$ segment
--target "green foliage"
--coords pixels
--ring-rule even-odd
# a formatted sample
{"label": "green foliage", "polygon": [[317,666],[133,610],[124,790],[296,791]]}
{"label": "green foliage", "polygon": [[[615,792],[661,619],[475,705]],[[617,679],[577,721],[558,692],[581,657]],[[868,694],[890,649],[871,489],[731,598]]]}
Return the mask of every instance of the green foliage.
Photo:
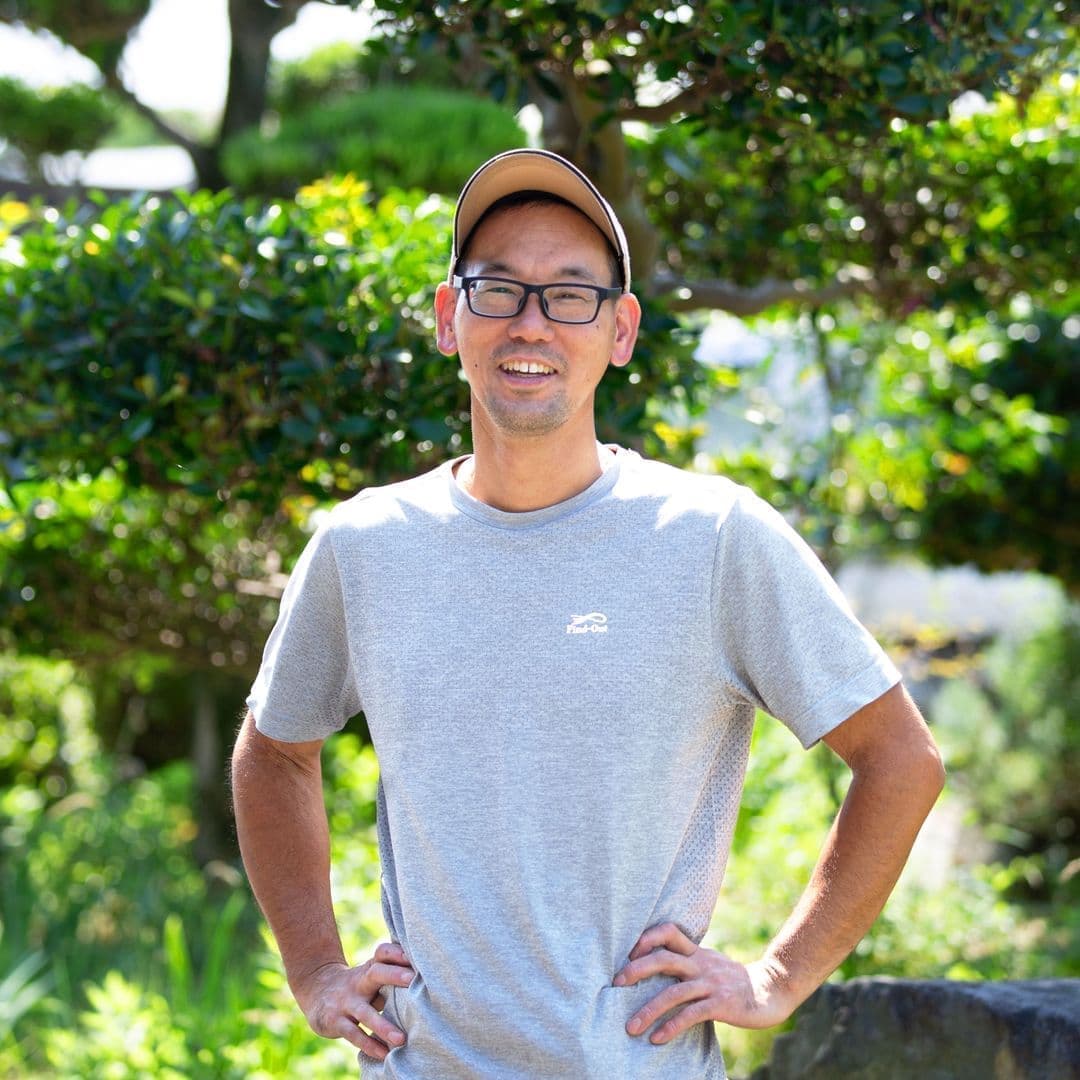
{"label": "green foliage", "polygon": [[375,828],[375,805],[379,772],[378,763],[370,743],[357,731],[349,731],[335,737],[324,753],[324,782],[327,814],[332,837],[332,882],[335,903],[347,955],[358,956],[370,948],[370,942],[386,937],[381,898],[381,872]]}
{"label": "green foliage", "polygon": [[[1062,268],[1076,261],[1076,229],[1061,228],[1080,198],[1073,161],[1080,136],[1080,100],[1074,79],[1053,78],[1028,100],[1022,117],[1014,101],[1002,97],[984,112],[927,127],[897,125],[892,151],[883,157],[856,147],[842,167],[807,157],[805,173],[766,171],[766,187],[732,165],[730,186],[719,201],[732,201],[734,213],[717,211],[716,229],[697,232],[684,207],[657,199],[667,228],[684,231],[691,273],[762,242],[763,230],[778,228],[774,270],[789,278],[811,273],[814,265],[840,275],[846,257],[875,266],[875,250],[888,245],[892,262],[877,262],[878,277],[860,303],[833,304],[797,319],[761,320],[756,328],[801,363],[800,384],[818,396],[830,427],[822,437],[775,450],[792,418],[768,396],[766,368],[733,377],[762,425],[763,437],[753,449],[719,461],[716,467],[743,480],[794,516],[827,560],[834,564],[856,549],[904,547],[935,563],[972,563],[984,569],[1033,569],[1056,576],[1075,591],[1080,575],[1075,521],[1059,510],[1080,498],[1080,450],[1075,372],[1080,355],[1079,293]],[[663,184],[668,171],[692,164],[668,131],[641,151]]]}
{"label": "green foliage", "polygon": [[[42,212],[33,228],[24,228],[13,257],[0,264],[0,290],[14,302],[0,307],[0,375],[7,391],[0,402],[7,484],[40,477],[77,478],[115,467],[131,487],[187,491],[200,497],[243,498],[267,509],[289,490],[323,494],[405,476],[462,449],[468,393],[455,364],[434,349],[432,296],[448,254],[449,205],[440,199],[392,192],[374,201],[363,185],[347,180],[303,189],[295,204],[244,202],[206,193]],[[645,407],[664,385],[696,383],[687,351],[670,340],[671,321],[653,313],[629,382],[613,383],[600,402],[601,415],[631,443],[651,430]]]}
{"label": "green foliage", "polygon": [[827,353],[809,350],[801,380],[822,390],[829,412],[825,435],[776,448],[790,416],[746,373],[740,381],[771,444],[720,456],[714,466],[753,488],[791,516],[826,560],[834,565],[855,553],[893,549],[911,552],[934,564],[970,563],[988,571],[1029,569],[1055,576],[1074,592],[1080,582],[1075,521],[1061,510],[1080,498],[1080,447],[1077,443],[1074,380],[1079,324],[1047,314],[1016,316],[1004,325],[994,317],[962,323],[952,310],[910,316],[906,323],[867,325],[856,312],[840,310],[836,320],[828,316]]}
{"label": "green foliage", "polygon": [[[187,669],[233,670],[249,677],[275,614],[281,572],[305,537],[298,526],[307,514],[294,503],[295,513],[265,514],[240,499],[221,507],[186,491],[135,493],[125,486],[122,476],[107,470],[95,479],[26,481],[12,486],[10,495],[0,494],[0,605],[6,613],[0,641],[23,652],[56,653],[84,662],[105,662],[113,675],[131,683],[146,682],[133,671],[129,679],[123,672],[131,657],[155,653]],[[179,686],[166,695],[174,721],[184,733],[193,710],[188,687]],[[111,724],[115,727],[125,711],[117,701]],[[160,681],[163,671],[158,667],[150,677]]]}
{"label": "green foliage", "polygon": [[[358,45],[342,42],[322,46],[301,59],[274,65],[271,70],[270,99],[272,109],[282,117],[291,116],[333,100],[393,85],[418,87],[468,89],[463,82],[461,65],[450,62],[443,51],[428,50],[420,62],[384,38]],[[441,134],[434,128],[428,132],[429,138]]]}
{"label": "green foliage", "polygon": [[21,23],[33,29],[45,29],[84,54],[104,70],[118,62],[130,31],[140,23],[150,9],[151,0],[74,0],[7,0],[0,14],[0,21]]}
{"label": "green foliage", "polygon": [[[905,496],[896,500],[896,514],[923,553],[935,562],[971,562],[987,570],[1030,568],[1056,576],[1074,591],[1080,581],[1076,523],[1062,508],[1074,505],[1080,493],[1080,444],[1075,423],[1080,413],[1075,388],[1075,366],[1080,354],[1080,324],[1044,312],[1033,313],[1022,297],[1009,324],[940,325],[944,320],[921,320],[912,334],[898,334],[899,344],[886,349],[879,362],[888,392],[886,417],[894,432],[893,465],[883,465],[879,475],[887,482],[895,475]],[[885,455],[863,444],[855,450],[874,459]]]}
{"label": "green foliage", "polygon": [[[72,785],[86,780],[84,773],[94,748],[87,726],[88,703],[71,664],[55,664],[32,658],[17,661],[11,656],[0,654],[0,792],[0,828],[9,828],[31,805],[38,806],[64,795]],[[15,838],[7,831],[3,839],[9,843]]]}
{"label": "green foliage", "polygon": [[[295,1007],[259,915],[236,870],[219,864],[202,874],[192,862],[191,775],[187,765],[171,766],[152,775],[123,779],[96,745],[91,764],[78,774],[78,785],[62,798],[23,807],[17,830],[5,832],[0,870],[0,1075],[55,1077],[205,1076],[242,1080],[285,1076],[332,1078],[356,1066],[350,1048],[316,1039]],[[382,929],[374,841],[374,757],[353,735],[340,736],[328,766],[328,810],[337,831],[335,859],[348,870],[348,881],[337,883],[350,948],[366,952]],[[19,698],[31,710],[70,710],[69,665],[4,658],[8,674],[35,682],[35,699]],[[18,714],[15,725],[35,714]]]}
{"label": "green foliage", "polygon": [[958,6],[941,3],[915,9],[903,0],[838,6],[720,0],[674,8],[645,2],[610,3],[605,0],[535,0],[510,6],[490,0],[429,5],[410,0],[383,0],[377,6],[385,15],[384,32],[423,41],[424,33],[444,37],[462,57],[479,46],[495,69],[491,90],[506,92],[534,78],[557,99],[567,72],[581,79],[589,72],[592,92],[613,113],[635,98],[650,74],[674,90],[688,90],[686,111],[709,123],[785,133],[807,128],[877,132],[897,115],[920,121],[944,115],[950,101],[963,89],[975,89],[991,97],[997,88],[1023,89],[1029,74],[1062,48],[1070,27],[1065,5],[978,2]]}
{"label": "green foliage", "polygon": [[[147,116],[127,103],[116,103],[111,110],[112,127],[100,144],[100,148],[123,149],[171,145],[173,141],[151,122]],[[161,117],[172,130],[181,132],[192,138],[209,142],[213,135],[212,118],[196,110],[185,108],[176,108],[160,112]]]}
{"label": "green foliage", "polygon": [[48,90],[33,89],[12,78],[0,78],[0,139],[17,149],[32,170],[36,170],[39,158],[44,154],[62,154],[71,150],[90,150],[99,144],[113,126],[113,107],[100,91],[84,85],[76,84]]}
{"label": "green foliage", "polygon": [[294,205],[235,202],[226,194],[201,193],[42,212],[35,228],[24,230],[14,261],[0,265],[0,289],[15,302],[0,309],[0,370],[7,391],[0,406],[0,429],[6,432],[8,482],[40,476],[79,477],[117,466],[128,484],[209,496],[222,490],[272,507],[287,487],[325,491],[335,483],[300,476],[313,460],[331,459],[339,471],[381,480],[432,460],[435,440],[444,452],[461,427],[462,389],[454,368],[431,344],[430,292],[443,273],[447,211],[440,201],[392,193],[373,203],[362,186],[350,181],[336,188],[312,188]]}
{"label": "green foliage", "polygon": [[746,287],[767,280],[830,280],[860,267],[865,283],[859,294],[874,308],[900,320],[921,308],[979,311],[1005,308],[1018,287],[1041,302],[1061,302],[1068,276],[1062,268],[1077,261],[1077,232],[1069,223],[1080,196],[1076,157],[1080,139],[1080,93],[1071,74],[1049,79],[1021,105],[1002,94],[985,110],[920,126],[897,118],[875,139],[857,128],[841,134],[810,131],[786,139],[719,125],[690,132],[684,124],[658,128],[632,143],[650,216],[663,236],[673,271],[691,281],[719,276]]}
{"label": "green foliage", "polygon": [[1064,869],[1071,853],[1080,852],[1080,732],[1075,721],[1080,705],[1080,613],[1073,607],[1061,625],[1052,625],[1020,643],[1006,640],[994,644],[963,677],[948,681],[935,700],[931,714],[941,741],[958,766],[960,788],[976,812],[978,823],[999,841],[1023,852],[1047,849],[1051,871]]}
{"label": "green foliage", "polygon": [[269,91],[271,107],[280,116],[293,115],[302,110],[339,97],[369,90],[378,79],[378,69],[372,63],[372,55],[369,47],[346,42],[336,42],[318,48],[303,58],[272,66]]}
{"label": "green foliage", "polygon": [[367,180],[376,192],[402,187],[454,195],[480,160],[524,143],[524,136],[510,112],[494,103],[457,90],[404,87],[377,87],[335,100],[321,100],[282,117],[278,130],[268,136],[251,129],[226,142],[221,163],[231,184],[241,192],[291,195],[299,186],[327,173],[353,173]]}

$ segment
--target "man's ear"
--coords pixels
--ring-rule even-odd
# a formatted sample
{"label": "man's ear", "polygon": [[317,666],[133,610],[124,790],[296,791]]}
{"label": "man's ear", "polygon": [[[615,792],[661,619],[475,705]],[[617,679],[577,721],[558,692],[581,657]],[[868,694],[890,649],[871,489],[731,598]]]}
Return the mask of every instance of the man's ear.
{"label": "man's ear", "polygon": [[633,293],[625,293],[617,299],[615,313],[615,334],[610,361],[613,366],[622,367],[629,363],[638,334],[641,318],[641,310],[639,302]]}
{"label": "man's ear", "polygon": [[434,304],[436,319],[436,342],[438,350],[445,356],[454,356],[457,352],[456,334],[454,328],[454,321],[457,305],[458,291],[445,282],[441,282],[437,287]]}

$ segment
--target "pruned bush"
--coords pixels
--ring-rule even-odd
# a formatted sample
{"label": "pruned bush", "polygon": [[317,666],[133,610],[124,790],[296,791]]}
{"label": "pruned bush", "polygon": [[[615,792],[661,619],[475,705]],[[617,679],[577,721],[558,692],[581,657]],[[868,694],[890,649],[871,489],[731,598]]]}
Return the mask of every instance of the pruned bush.
{"label": "pruned bush", "polygon": [[32,88],[13,78],[0,78],[0,146],[6,144],[14,149],[31,177],[40,174],[42,154],[60,155],[72,150],[89,151],[98,145],[114,126],[114,105],[102,91],[80,84],[51,89]]}
{"label": "pruned bush", "polygon": [[479,162],[494,154],[524,144],[525,138],[512,113],[502,106],[468,93],[444,88],[381,86],[365,92],[319,102],[284,116],[276,133],[269,135],[251,129],[228,141],[223,150],[223,169],[230,183],[239,191],[289,196],[301,185],[327,173],[353,173],[366,179],[380,194],[393,187],[416,188],[448,194],[455,193]]}

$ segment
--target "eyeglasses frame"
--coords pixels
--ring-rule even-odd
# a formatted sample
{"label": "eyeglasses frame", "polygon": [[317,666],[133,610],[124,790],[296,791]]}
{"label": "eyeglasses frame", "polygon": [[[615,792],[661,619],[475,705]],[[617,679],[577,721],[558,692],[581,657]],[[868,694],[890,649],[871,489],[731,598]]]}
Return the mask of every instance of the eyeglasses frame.
{"label": "eyeglasses frame", "polygon": [[[467,305],[471,313],[481,318],[504,319],[517,317],[524,310],[530,295],[536,294],[543,314],[548,320],[564,325],[588,325],[597,319],[602,304],[605,300],[614,299],[622,295],[624,291],[621,287],[604,287],[581,282],[555,282],[540,284],[529,284],[518,280],[496,275],[473,275],[465,276],[454,274],[451,279],[451,285],[464,291]],[[583,321],[569,321],[553,316],[548,309],[544,291],[561,285],[588,290],[596,294],[597,301],[593,317]],[[470,284],[476,281],[495,281],[514,285],[523,289],[518,308],[513,312],[503,315],[496,315],[477,311],[473,308]]]}

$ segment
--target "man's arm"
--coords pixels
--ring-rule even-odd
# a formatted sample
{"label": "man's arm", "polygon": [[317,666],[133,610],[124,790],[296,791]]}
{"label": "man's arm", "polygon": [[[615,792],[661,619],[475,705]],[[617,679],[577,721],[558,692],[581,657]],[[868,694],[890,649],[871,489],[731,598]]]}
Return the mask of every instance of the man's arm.
{"label": "man's arm", "polygon": [[414,973],[401,947],[395,944],[380,944],[371,960],[352,968],[346,961],[332,907],[330,883],[330,841],[322,791],[321,741],[289,743],[271,739],[258,731],[250,710],[239,733],[232,759],[233,798],[240,847],[248,879],[280,949],[291,990],[314,1031],[326,1037],[342,1037],[373,1058],[383,1060],[391,1047],[403,1044],[405,1035],[381,1015],[380,987],[388,985],[408,986]]}
{"label": "man's arm", "polygon": [[678,1009],[649,1036],[654,1043],[666,1042],[694,1025],[710,1019],[741,1027],[767,1027],[782,1022],[829,976],[861,939],[880,912],[900,874],[921,824],[943,788],[944,772],[936,746],[918,710],[900,684],[852,715],[823,739],[852,768],[852,781],[803,896],[760,960],[745,966],[696,944],[670,923],[647,929],[631,952],[628,964],[615,976],[615,985],[628,985],[657,974],[675,975],[681,980],[664,990],[628,1020],[627,1032],[638,1036],[672,1009]]}

